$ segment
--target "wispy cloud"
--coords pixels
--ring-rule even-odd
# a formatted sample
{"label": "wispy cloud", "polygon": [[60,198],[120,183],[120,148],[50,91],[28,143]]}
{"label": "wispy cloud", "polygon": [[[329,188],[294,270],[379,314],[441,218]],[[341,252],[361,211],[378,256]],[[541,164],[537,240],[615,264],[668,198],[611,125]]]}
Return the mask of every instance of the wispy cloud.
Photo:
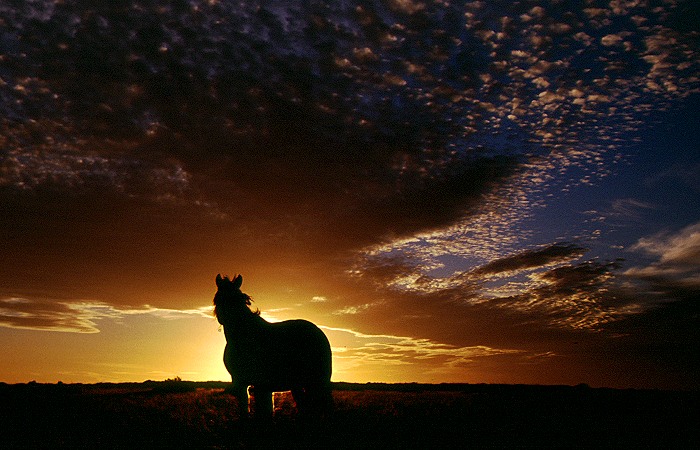
{"label": "wispy cloud", "polygon": [[96,333],[100,332],[98,324],[102,320],[114,320],[118,321],[130,316],[146,315],[165,320],[173,320],[196,316],[212,318],[211,307],[205,307],[187,310],[181,310],[151,307],[146,305],[141,308],[122,309],[102,302],[52,300],[48,299],[31,299],[11,297],[0,299],[0,326],[12,328],[79,333]]}
{"label": "wispy cloud", "polygon": [[384,301],[377,301],[368,303],[356,305],[349,305],[340,309],[336,310],[331,313],[334,315],[354,315],[361,314],[371,309],[384,304]]}
{"label": "wispy cloud", "polygon": [[648,184],[654,186],[663,181],[669,181],[674,183],[680,180],[682,182],[682,186],[692,189],[694,191],[700,190],[700,164],[676,164],[660,173],[648,176],[646,180]]}
{"label": "wispy cloud", "polygon": [[412,337],[361,333],[350,329],[321,326],[321,328],[327,333],[338,357],[344,359],[351,359],[354,365],[359,365],[367,363],[377,363],[393,365],[402,365],[419,364],[426,360],[430,360],[437,365],[458,366],[470,363],[477,359],[505,355],[524,355],[525,351],[517,349],[501,349],[484,346],[469,346],[463,347],[436,342],[432,340]]}
{"label": "wispy cloud", "polygon": [[653,210],[658,208],[658,206],[647,202],[645,202],[630,198],[626,198],[624,199],[617,199],[612,202],[610,216],[628,220],[639,220],[645,211]]}
{"label": "wispy cloud", "polygon": [[700,223],[695,223],[675,232],[662,232],[652,236],[640,239],[630,250],[640,251],[659,258],[647,266],[632,267],[624,273],[628,276],[664,284],[674,284],[680,287],[692,288],[696,289],[700,288]]}

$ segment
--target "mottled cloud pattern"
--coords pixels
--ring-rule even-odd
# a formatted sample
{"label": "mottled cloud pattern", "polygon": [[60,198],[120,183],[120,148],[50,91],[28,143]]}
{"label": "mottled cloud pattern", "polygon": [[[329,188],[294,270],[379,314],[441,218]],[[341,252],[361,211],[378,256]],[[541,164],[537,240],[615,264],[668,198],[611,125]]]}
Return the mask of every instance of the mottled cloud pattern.
{"label": "mottled cloud pattern", "polygon": [[[506,176],[524,191],[518,209],[528,209],[555,174],[576,165],[590,171],[575,183],[607,172],[601,157],[623,129],[634,129],[639,108],[658,109],[697,90],[697,48],[667,23],[680,12],[671,2],[654,9],[645,2],[573,9],[562,3],[531,7],[527,2],[507,8],[482,2],[347,2],[332,6],[323,3],[277,2],[234,4],[227,2],[176,2],[164,6],[156,2],[121,2],[92,6],[70,2],[8,2],[4,8],[2,96],[6,153],[2,165],[2,185],[28,188],[51,181],[80,187],[93,181],[133,195],[181,198],[189,194],[208,205],[216,202],[217,193],[197,190],[199,177],[209,177],[212,161],[219,159],[246,201],[256,201],[272,192],[291,190],[285,208],[303,210],[302,201],[314,187],[348,209],[373,210],[366,203],[405,213],[412,198],[419,213],[439,198],[446,222],[454,222],[464,208]],[[442,225],[432,210],[436,225],[419,219],[401,234]],[[513,163],[523,168],[515,176]],[[358,198],[345,194],[350,188]]]}

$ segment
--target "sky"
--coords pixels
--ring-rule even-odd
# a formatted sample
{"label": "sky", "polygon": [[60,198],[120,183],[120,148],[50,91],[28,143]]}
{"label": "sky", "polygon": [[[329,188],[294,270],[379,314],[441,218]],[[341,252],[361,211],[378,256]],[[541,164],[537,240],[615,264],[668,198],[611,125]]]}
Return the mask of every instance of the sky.
{"label": "sky", "polygon": [[222,361],[225,338],[211,310],[216,274],[243,274],[243,289],[268,321],[305,318],[320,326],[332,344],[335,381],[572,384],[626,388],[698,389],[700,382],[700,37],[697,2],[676,0],[547,1],[347,0],[332,1],[122,0],[8,0],[0,3],[0,356],[0,382],[120,382],[153,379],[228,380]]}

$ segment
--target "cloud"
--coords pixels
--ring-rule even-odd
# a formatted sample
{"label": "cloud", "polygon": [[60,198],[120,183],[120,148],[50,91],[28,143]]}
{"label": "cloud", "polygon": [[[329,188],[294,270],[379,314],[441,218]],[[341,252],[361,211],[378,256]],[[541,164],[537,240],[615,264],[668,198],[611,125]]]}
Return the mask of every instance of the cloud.
{"label": "cloud", "polygon": [[586,249],[573,244],[554,244],[541,249],[527,251],[514,255],[492,261],[475,269],[471,274],[476,275],[483,275],[498,274],[504,272],[515,272],[531,268],[539,267],[579,258],[586,252]]}
{"label": "cloud", "polygon": [[608,34],[610,35],[606,35],[601,38],[601,44],[605,46],[612,46],[620,44],[623,40],[625,38],[621,36],[616,34]]}
{"label": "cloud", "polygon": [[606,323],[617,320],[626,314],[638,312],[636,308],[629,308],[627,304],[610,302],[610,282],[614,277],[614,271],[620,268],[619,262],[600,263],[593,260],[577,264],[559,267],[537,274],[533,277],[536,284],[522,294],[507,298],[498,299],[498,303],[504,307],[540,315],[551,326],[578,329],[600,330]]}
{"label": "cloud", "polygon": [[62,301],[46,299],[30,299],[14,297],[0,298],[0,326],[12,328],[47,331],[54,331],[74,333],[99,333],[98,322],[106,319],[118,321],[130,316],[145,315],[165,320],[172,320],[196,316],[212,318],[211,309],[207,307],[189,310],[181,310],[158,308],[147,306],[134,309],[120,309],[108,304],[100,302],[74,301]]}
{"label": "cloud", "polygon": [[[3,39],[3,55],[12,69],[0,84],[4,113],[0,186],[40,191],[50,185],[70,199],[74,192],[94,192],[89,201],[98,201],[105,190],[139,204],[151,202],[150,213],[172,223],[180,219],[174,208],[187,208],[195,223],[221,221],[258,244],[294,242],[317,251],[354,251],[391,245],[432,257],[418,264],[435,267],[436,257],[449,251],[498,259],[498,247],[528,235],[522,224],[563,174],[572,173],[563,189],[608,174],[602,162],[607,142],[630,127],[608,124],[609,107],[615,108],[621,124],[632,124],[628,114],[650,97],[641,97],[649,81],[679,89],[654,93],[668,99],[690,95],[697,87],[690,78],[698,53],[658,19],[628,36],[628,23],[606,8],[573,13],[559,9],[510,5],[500,15],[519,19],[489,20],[502,7],[476,1],[465,5],[400,1],[368,7],[350,2],[322,8],[300,2],[230,4],[226,2],[195,2],[185,6],[129,8],[108,4],[86,8],[76,1],[1,7],[10,28]],[[607,62],[620,60],[612,36],[623,37],[645,51],[629,55],[628,69],[609,80]],[[28,193],[5,188],[0,194],[24,205]],[[402,242],[419,234],[430,237],[418,246]],[[69,201],[63,203],[70,215],[87,214]],[[662,60],[689,64],[685,70],[671,70]],[[603,34],[592,21],[610,20]],[[580,72],[591,61],[603,61]]]}
{"label": "cloud", "polygon": [[370,303],[360,305],[352,306],[348,306],[343,308],[335,311],[331,314],[338,315],[353,315],[358,314],[368,309],[374,305]]}
{"label": "cloud", "polygon": [[198,198],[191,185],[191,175],[179,164],[172,161],[144,161],[124,153],[105,156],[96,153],[92,154],[80,152],[75,149],[54,148],[52,152],[24,149],[9,150],[0,163],[0,187],[15,187],[21,190],[33,190],[42,186],[51,185],[77,191],[84,191],[94,189],[108,189],[124,196],[136,196],[149,198],[156,202],[196,202]]}
{"label": "cloud", "polygon": [[14,328],[81,333],[95,333],[99,331],[94,321],[99,315],[84,312],[68,304],[49,301],[32,301],[20,298],[8,298],[0,300],[0,325],[7,327]]}
{"label": "cloud", "polygon": [[393,365],[402,365],[419,364],[426,360],[432,360],[436,365],[459,366],[468,364],[477,359],[505,355],[522,356],[526,351],[515,349],[501,349],[484,346],[469,346],[463,347],[439,343],[428,339],[415,338],[402,336],[365,334],[350,329],[329,327],[320,327],[328,334],[333,346],[334,353],[342,359],[352,358],[354,365],[377,363]]}
{"label": "cloud", "polygon": [[363,269],[357,269],[356,276],[364,276],[377,281],[377,289],[396,292],[408,302],[411,297],[429,299],[437,304],[454,303],[464,305],[465,312],[475,307],[506,311],[510,321],[537,323],[540,327],[551,328],[601,331],[606,324],[619,320],[627,315],[639,313],[647,307],[620,289],[616,275],[621,267],[621,261],[600,262],[595,260],[577,262],[588,250],[576,244],[556,243],[494,259],[476,267],[444,277],[435,277],[428,274],[431,269],[424,266],[411,264],[411,258],[368,258],[369,264]]}
{"label": "cloud", "polygon": [[634,250],[641,250],[660,257],[659,262],[663,264],[694,265],[700,265],[700,222],[686,227],[674,234],[668,233],[662,233],[646,238],[640,239],[636,245],[631,248]]}
{"label": "cloud", "polygon": [[[406,61],[407,51],[422,50],[420,39],[393,26],[393,12],[428,15],[422,3],[394,2],[381,14],[368,10],[361,13],[374,23],[364,28],[354,8],[340,6],[330,11],[317,11],[293,2],[283,5],[229,5],[224,2],[202,2],[180,11],[174,7],[120,9],[117,5],[102,5],[88,10],[71,1],[52,6],[40,2],[23,8],[3,7],[12,24],[4,54],[12,63],[13,73],[2,86],[8,116],[18,119],[3,122],[6,156],[0,164],[0,185],[41,190],[47,183],[69,192],[111,190],[128,198],[195,205],[219,218],[235,218],[235,226],[266,230],[259,234],[293,235],[293,239],[329,238],[334,245],[355,247],[375,242],[390,234],[404,235],[449,224],[478,202],[483,194],[507,179],[519,162],[511,155],[482,155],[470,149],[467,163],[443,148],[446,140],[459,137],[451,106],[427,100],[421,92],[434,91],[438,97],[461,95],[435,77],[449,68],[434,65],[419,84],[386,82],[408,78],[396,64]],[[384,43],[388,33],[402,34],[398,48]],[[330,58],[350,61],[353,70],[333,66]],[[444,25],[457,30],[461,24],[450,22]],[[6,189],[5,195],[25,195]],[[457,44],[446,38],[451,50]]]}
{"label": "cloud", "polygon": [[656,209],[656,205],[630,198],[626,198],[622,199],[617,199],[612,202],[612,209],[611,216],[629,220],[639,220],[642,216],[643,212]]}
{"label": "cloud", "polygon": [[418,2],[410,0],[390,0],[391,7],[406,13],[409,14],[413,14],[417,12],[425,9],[425,4],[421,2]]}
{"label": "cloud", "polygon": [[649,237],[641,238],[630,250],[643,252],[658,258],[656,261],[646,266],[630,268],[624,273],[628,276],[650,281],[656,283],[696,289],[700,288],[700,228],[700,223],[694,223],[674,233],[668,232],[662,232]]}
{"label": "cloud", "polygon": [[[108,4],[85,8],[75,1],[59,3],[36,2],[18,7],[7,5],[1,9],[10,29],[3,39],[3,53],[13,71],[3,77],[4,136],[7,147],[14,149],[5,165],[4,184],[30,187],[50,179],[79,189],[86,176],[112,183],[127,195],[150,195],[154,186],[139,187],[144,180],[157,180],[159,196],[221,206],[227,195],[236,195],[240,206],[252,211],[264,201],[271,222],[283,215],[301,217],[315,201],[327,199],[317,220],[328,220],[346,208],[353,218],[387,207],[387,221],[415,215],[415,223],[394,231],[387,225],[368,231],[407,233],[438,227],[452,221],[508,175],[535,146],[516,151],[528,141],[569,147],[567,139],[592,134],[613,137],[618,128],[597,121],[609,112],[598,104],[612,103],[624,123],[633,106],[628,92],[646,90],[651,81],[662,87],[663,95],[686,96],[698,89],[690,77],[698,55],[683,38],[661,24],[629,32],[627,21],[606,8],[571,12],[556,8],[491,5],[475,1],[464,6],[405,1],[368,6],[349,3],[323,8],[298,2],[279,4],[196,2],[180,9],[176,6],[129,8]],[[610,81],[606,78],[607,62],[619,59],[614,45],[584,45],[571,38],[583,33],[605,43],[621,36],[646,47],[644,53],[630,56],[629,70]],[[520,142],[506,148],[483,135],[521,133]],[[487,21],[496,12],[528,15],[529,20]],[[580,78],[566,75],[590,60],[601,60]],[[578,147],[579,157],[591,161],[598,155],[595,149]],[[559,149],[560,169],[574,163],[574,157]],[[679,72],[663,62],[681,60],[690,65]],[[538,43],[538,53],[524,51],[523,39]],[[604,35],[590,21],[610,20]],[[634,58],[652,61],[651,75]],[[355,204],[360,199],[375,200],[364,209]],[[493,154],[512,158],[505,166]],[[561,47],[558,58],[544,57]],[[491,65],[503,70],[495,77]],[[326,194],[311,200],[314,191]],[[588,130],[580,124],[597,123]],[[30,178],[22,181],[19,170]]]}
{"label": "cloud", "polygon": [[695,191],[700,190],[700,164],[675,164],[662,172],[647,178],[646,182],[652,186],[664,181],[675,183],[679,180],[683,183],[683,188],[689,188]]}

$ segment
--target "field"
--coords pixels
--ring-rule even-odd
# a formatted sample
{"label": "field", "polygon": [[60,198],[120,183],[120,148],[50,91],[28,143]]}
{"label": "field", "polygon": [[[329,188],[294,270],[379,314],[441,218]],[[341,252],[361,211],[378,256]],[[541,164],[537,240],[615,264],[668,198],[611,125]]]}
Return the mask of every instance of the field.
{"label": "field", "polygon": [[700,448],[699,392],[595,389],[586,386],[434,385],[334,384],[335,413],[322,422],[306,422],[298,418],[290,394],[276,394],[276,411],[273,421],[242,420],[238,417],[235,399],[224,392],[225,383],[199,383],[169,380],[136,384],[0,384],[0,448],[184,448],[193,449],[284,448],[554,448]]}

